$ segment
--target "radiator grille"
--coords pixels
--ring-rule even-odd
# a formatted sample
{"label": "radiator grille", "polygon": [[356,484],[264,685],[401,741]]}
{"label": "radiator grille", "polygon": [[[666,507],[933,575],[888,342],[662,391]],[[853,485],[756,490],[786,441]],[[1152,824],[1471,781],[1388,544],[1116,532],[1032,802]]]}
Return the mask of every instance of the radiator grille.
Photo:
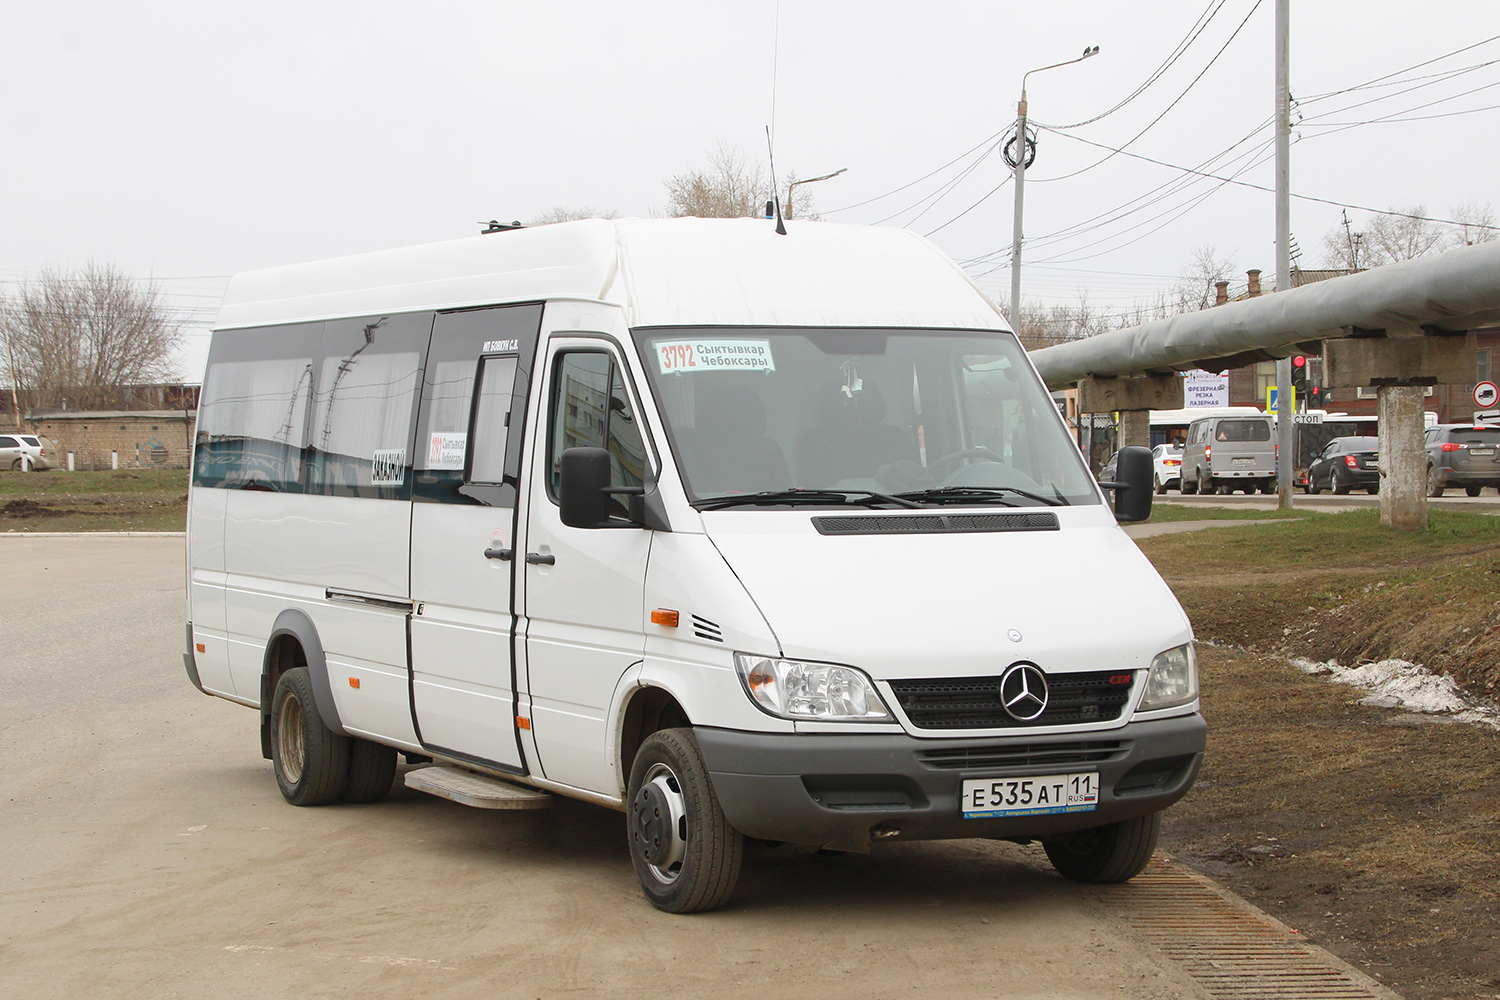
{"label": "radiator grille", "polygon": [[890,686],[902,708],[915,727],[935,730],[1013,728],[1101,722],[1118,719],[1130,696],[1134,675],[1133,671],[1096,671],[1088,673],[1047,674],[1048,700],[1046,709],[1038,718],[1025,722],[1018,721],[1005,712],[1000,697],[1001,676],[890,681]]}

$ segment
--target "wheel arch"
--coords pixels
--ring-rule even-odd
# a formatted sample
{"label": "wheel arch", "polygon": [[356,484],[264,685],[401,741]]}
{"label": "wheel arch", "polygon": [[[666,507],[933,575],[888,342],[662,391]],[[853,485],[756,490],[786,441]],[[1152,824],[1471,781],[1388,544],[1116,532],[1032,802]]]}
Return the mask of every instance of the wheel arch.
{"label": "wheel arch", "polygon": [[308,670],[316,706],[326,726],[338,736],[348,736],[340,722],[329,679],[326,658],[316,627],[308,615],[301,610],[287,609],[277,616],[267,643],[263,661],[260,698],[262,751],[265,759],[271,759],[270,714],[277,683],[284,671],[304,665]]}
{"label": "wheel arch", "polygon": [[678,698],[666,688],[650,684],[643,684],[630,691],[621,712],[616,765],[623,796],[623,786],[628,780],[631,767],[642,743],[653,733],[666,729],[691,726],[692,722]]}

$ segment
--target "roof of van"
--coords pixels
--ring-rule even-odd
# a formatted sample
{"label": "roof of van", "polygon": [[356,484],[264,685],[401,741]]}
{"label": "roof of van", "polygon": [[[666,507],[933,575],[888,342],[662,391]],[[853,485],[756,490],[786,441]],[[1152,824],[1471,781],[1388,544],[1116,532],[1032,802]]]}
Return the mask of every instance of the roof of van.
{"label": "roof of van", "polygon": [[229,285],[215,326],[220,329],[514,302],[571,299],[602,301],[623,307],[629,326],[752,325],[935,327],[1009,329],[1003,317],[953,261],[925,239],[904,230],[800,221],[787,222],[788,236],[779,236],[765,219],[669,219],[582,220],[236,274]]}

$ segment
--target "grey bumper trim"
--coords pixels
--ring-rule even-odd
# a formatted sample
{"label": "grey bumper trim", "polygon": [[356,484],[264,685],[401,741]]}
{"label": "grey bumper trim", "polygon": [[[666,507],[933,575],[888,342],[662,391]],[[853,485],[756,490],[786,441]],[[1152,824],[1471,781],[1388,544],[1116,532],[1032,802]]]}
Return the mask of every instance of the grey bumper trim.
{"label": "grey bumper trim", "polygon": [[[1042,837],[1128,819],[1164,809],[1186,794],[1200,769],[1207,728],[1200,714],[1193,714],[1087,733],[978,739],[918,739],[899,732],[888,735],[763,734],[702,727],[694,729],[727,820],[747,837],[865,851],[873,837],[917,840],[969,838]],[[1100,776],[1100,802],[1092,812],[984,819],[962,819],[959,802],[962,781],[969,778],[1015,777],[1096,770]],[[1117,744],[1088,763],[985,763],[1027,749],[1054,761],[1075,745]],[[953,754],[970,754],[975,764],[954,765]]]}
{"label": "grey bumper trim", "polygon": [[194,638],[192,622],[188,622],[186,626],[186,646],[183,658],[186,671],[191,682],[200,692],[207,694],[202,685],[195,660]]}

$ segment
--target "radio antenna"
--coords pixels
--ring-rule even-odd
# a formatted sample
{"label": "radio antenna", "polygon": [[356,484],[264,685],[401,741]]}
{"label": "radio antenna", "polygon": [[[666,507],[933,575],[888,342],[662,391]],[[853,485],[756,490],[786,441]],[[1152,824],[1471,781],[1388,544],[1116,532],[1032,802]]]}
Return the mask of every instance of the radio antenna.
{"label": "radio antenna", "polygon": [[768,153],[770,160],[772,202],[774,208],[776,223],[775,232],[779,235],[788,235],[784,222],[777,184],[777,177],[774,165],[774,149],[771,137],[771,130],[768,124],[766,131],[768,146]]}

